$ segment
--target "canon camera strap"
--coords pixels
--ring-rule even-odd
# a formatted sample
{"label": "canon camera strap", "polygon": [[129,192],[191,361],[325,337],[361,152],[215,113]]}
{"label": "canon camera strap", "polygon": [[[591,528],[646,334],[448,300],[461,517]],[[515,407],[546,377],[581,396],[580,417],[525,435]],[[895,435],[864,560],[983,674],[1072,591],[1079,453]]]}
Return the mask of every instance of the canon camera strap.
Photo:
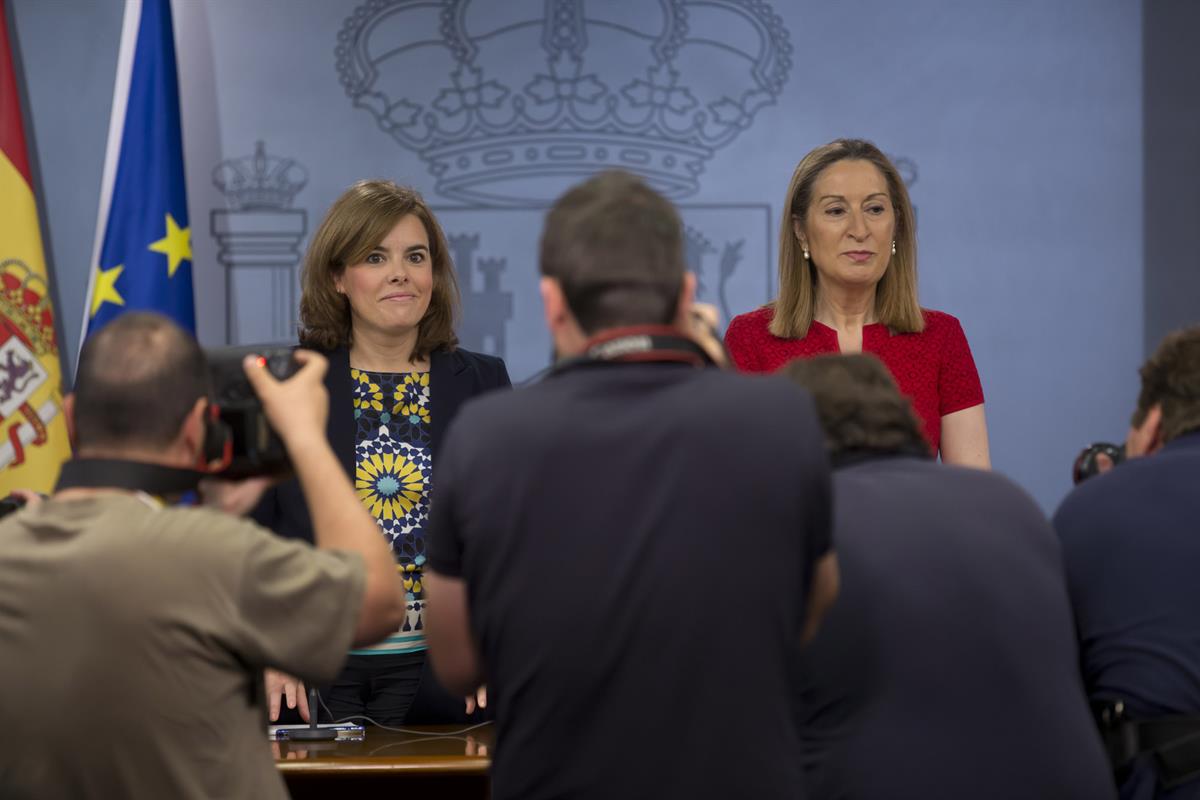
{"label": "canon camera strap", "polygon": [[76,488],[110,488],[140,491],[156,496],[178,495],[195,489],[205,474],[199,471],[140,462],[112,459],[75,459],[64,463],[55,491]]}
{"label": "canon camera strap", "polygon": [[551,375],[579,366],[612,363],[677,363],[700,367],[716,366],[707,352],[695,341],[682,333],[676,327],[655,325],[625,327],[607,331],[589,340],[582,355],[561,361],[551,369]]}

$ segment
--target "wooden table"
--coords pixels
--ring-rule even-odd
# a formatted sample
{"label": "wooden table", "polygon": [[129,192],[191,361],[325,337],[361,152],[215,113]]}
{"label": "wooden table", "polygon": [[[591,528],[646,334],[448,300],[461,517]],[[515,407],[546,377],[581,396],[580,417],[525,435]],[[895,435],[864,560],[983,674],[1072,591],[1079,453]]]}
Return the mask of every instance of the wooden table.
{"label": "wooden table", "polygon": [[494,727],[490,724],[461,735],[452,736],[438,735],[461,730],[462,726],[413,726],[413,733],[398,733],[367,727],[363,741],[312,742],[272,742],[277,764],[294,799],[350,797],[370,798],[373,792],[420,791],[422,796],[448,800],[489,797],[490,750],[493,746]]}

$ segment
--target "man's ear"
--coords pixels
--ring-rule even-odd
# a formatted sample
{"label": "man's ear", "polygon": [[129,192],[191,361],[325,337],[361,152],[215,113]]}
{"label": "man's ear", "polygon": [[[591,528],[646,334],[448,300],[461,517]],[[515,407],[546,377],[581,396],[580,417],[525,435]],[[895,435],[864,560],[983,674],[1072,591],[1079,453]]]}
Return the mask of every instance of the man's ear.
{"label": "man's ear", "polygon": [[558,280],[554,278],[543,276],[539,282],[539,288],[542,299],[546,325],[551,332],[558,330],[565,324],[568,315],[568,311],[564,293]]}
{"label": "man's ear", "polygon": [[180,432],[178,439],[185,448],[190,461],[195,464],[202,464],[206,427],[205,419],[208,414],[208,408],[209,400],[205,397],[199,397],[186,417]]}
{"label": "man's ear", "polygon": [[1126,443],[1126,456],[1132,458],[1152,454],[1164,445],[1162,434],[1162,404],[1155,404],[1149,409],[1140,425],[1131,426]]}
{"label": "man's ear", "polygon": [[545,321],[553,343],[555,358],[564,358],[579,355],[585,348],[588,337],[582,330],[569,305],[561,284],[557,279],[549,277],[541,277],[539,287],[543,302]]}
{"label": "man's ear", "polygon": [[691,330],[692,323],[691,314],[694,302],[697,282],[695,274],[688,270],[684,275],[677,300],[675,320],[675,326],[685,330]]}

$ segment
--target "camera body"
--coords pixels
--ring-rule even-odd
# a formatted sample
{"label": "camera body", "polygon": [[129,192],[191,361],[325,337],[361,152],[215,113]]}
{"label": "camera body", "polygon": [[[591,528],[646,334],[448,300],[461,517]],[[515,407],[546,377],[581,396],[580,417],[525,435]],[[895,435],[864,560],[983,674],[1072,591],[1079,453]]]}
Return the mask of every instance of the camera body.
{"label": "camera body", "polygon": [[0,499],[0,520],[12,513],[16,512],[25,505],[24,499],[15,495],[10,495]]}
{"label": "camera body", "polygon": [[269,372],[278,380],[286,380],[298,371],[299,366],[290,347],[239,346],[207,350],[212,403],[215,408],[214,417],[209,420],[205,444],[205,457],[208,462],[220,464],[215,470],[222,478],[231,479],[288,474],[292,468],[285,446],[268,422],[261,403],[245,375],[242,362],[247,355],[254,354],[262,357]]}
{"label": "camera body", "polygon": [[1094,443],[1083,450],[1075,459],[1072,470],[1073,483],[1077,485],[1083,481],[1096,475],[1103,471],[1101,466],[1100,457],[1105,455],[1110,461],[1113,467],[1125,460],[1125,446],[1106,442]]}

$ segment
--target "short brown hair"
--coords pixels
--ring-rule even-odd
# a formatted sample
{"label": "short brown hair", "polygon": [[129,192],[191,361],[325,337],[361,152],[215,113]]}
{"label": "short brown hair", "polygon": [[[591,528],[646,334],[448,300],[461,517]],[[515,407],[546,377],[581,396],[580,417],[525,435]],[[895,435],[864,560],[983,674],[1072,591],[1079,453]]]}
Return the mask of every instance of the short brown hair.
{"label": "short brown hair", "polygon": [[1200,325],[1170,333],[1140,369],[1141,385],[1137,407],[1132,420],[1133,426],[1140,426],[1153,406],[1160,405],[1162,409],[1162,440],[1166,442],[1188,433],[1200,430]]}
{"label": "short brown hair", "polygon": [[335,280],[348,266],[362,262],[404,216],[414,215],[422,222],[429,240],[433,277],[433,292],[428,309],[418,325],[418,336],[412,357],[422,359],[437,349],[452,349],[458,344],[454,329],[459,314],[460,294],[445,235],[429,207],[416,191],[387,180],[363,180],[352,185],[333,203],[313,237],[305,257],[301,276],[300,339],[302,344],[324,350],[350,346],[353,340],[352,317],[348,298],[336,290]]}
{"label": "short brown hair", "polygon": [[899,390],[886,366],[874,356],[865,354],[827,355],[790,361],[778,372],[813,394],[830,455],[835,457],[851,452],[869,452],[888,453],[911,450],[929,454],[929,447],[910,402]]}
{"label": "short brown hair", "polygon": [[624,171],[604,171],[565,192],[554,204],[546,218],[540,245],[540,268],[543,275],[558,280],[569,308],[585,333],[627,325],[670,323],[674,317],[685,271],[682,225],[674,206],[642,180]]}
{"label": "short brown hair", "polygon": [[74,388],[74,419],[76,444],[79,453],[97,449],[116,450],[165,447],[174,441],[197,400],[209,394],[209,379],[206,359],[195,339],[166,316],[150,312],[131,312],[120,315],[86,340],[80,354]]}
{"label": "short brown hair", "polygon": [[823,171],[833,164],[843,160],[859,160],[871,163],[883,174],[896,215],[895,240],[896,250],[877,286],[875,309],[878,320],[898,334],[923,331],[924,324],[917,293],[915,219],[905,184],[891,160],[871,142],[859,139],[838,139],[808,152],[796,167],[788,188],[780,228],[779,269],[779,291],[769,329],[773,335],[786,338],[801,338],[807,335],[815,314],[817,282],[815,266],[803,259],[793,226],[793,219],[806,219],[811,202],[814,184]]}

